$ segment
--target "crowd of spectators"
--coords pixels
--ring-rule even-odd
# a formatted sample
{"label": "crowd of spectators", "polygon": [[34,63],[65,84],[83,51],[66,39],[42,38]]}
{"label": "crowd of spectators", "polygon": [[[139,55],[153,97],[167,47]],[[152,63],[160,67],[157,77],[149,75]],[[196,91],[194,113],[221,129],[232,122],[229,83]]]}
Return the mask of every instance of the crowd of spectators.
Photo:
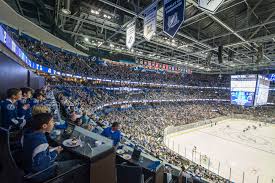
{"label": "crowd of spectators", "polygon": [[144,100],[173,100],[182,99],[180,100],[189,99],[229,99],[228,91],[224,90],[213,90],[209,89],[201,90],[190,89],[184,90],[176,89],[144,89],[140,88],[139,90],[133,91],[123,88],[119,91],[104,88],[89,87],[83,86],[63,86],[59,85],[53,88],[56,92],[63,93],[61,102],[63,106],[67,106],[68,109],[72,105],[78,111],[83,111],[84,109],[90,114],[96,106],[102,105],[108,103],[125,101]]}
{"label": "crowd of spectators", "polygon": [[[115,122],[119,122],[121,127],[121,131],[126,138],[143,147],[149,153],[154,156],[184,169],[189,167],[189,163],[183,158],[166,147],[163,142],[164,133],[164,129],[169,126],[177,126],[196,122],[202,120],[215,118],[225,115],[238,114],[255,115],[253,116],[261,115],[268,118],[274,117],[272,110],[275,108],[252,108],[246,109],[230,105],[227,103],[211,104],[210,102],[200,103],[196,102],[190,103],[167,103],[159,105],[152,105],[148,104],[145,110],[137,110],[133,109],[124,111],[114,110],[106,115],[98,117],[91,113],[96,106],[117,101],[130,100],[146,100],[179,99],[212,98],[229,99],[229,91],[225,90],[199,90],[189,89],[183,90],[161,89],[154,90],[145,89],[138,91],[111,91],[101,88],[65,86],[58,86],[53,89],[58,94],[58,98],[69,114],[77,114],[79,119],[83,112],[93,120],[103,124],[107,123],[111,124]],[[223,182],[227,181],[199,166],[194,168],[194,174],[207,178],[214,182]],[[75,117],[71,119],[78,122]],[[86,125],[85,128],[93,129]],[[86,124],[81,122],[80,125]]]}
{"label": "crowd of spectators", "polygon": [[192,85],[199,86],[229,86],[229,76],[220,77],[216,76],[196,75],[188,75],[180,73],[172,72],[159,73],[155,72],[150,72],[134,70],[133,68],[139,65],[131,64],[115,64],[110,62],[103,64],[98,64],[92,57],[88,57],[77,55],[73,53],[60,49],[39,41],[26,35],[21,35],[15,31],[9,31],[9,33],[30,58],[31,60],[54,69],[62,72],[84,76],[91,76],[104,79],[108,79],[127,80],[135,81],[163,83]]}

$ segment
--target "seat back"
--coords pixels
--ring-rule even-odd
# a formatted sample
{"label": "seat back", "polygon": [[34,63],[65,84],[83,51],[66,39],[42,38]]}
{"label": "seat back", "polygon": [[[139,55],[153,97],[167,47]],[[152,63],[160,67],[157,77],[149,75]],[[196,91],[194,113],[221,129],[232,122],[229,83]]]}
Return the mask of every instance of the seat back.
{"label": "seat back", "polygon": [[117,182],[120,183],[141,183],[143,181],[142,178],[142,168],[138,166],[131,166],[119,164],[120,165],[116,165],[117,173]]}
{"label": "seat back", "polygon": [[12,156],[10,151],[9,138],[9,131],[6,129],[0,127],[0,158],[0,180],[6,183],[21,183],[22,181],[22,176],[23,178],[22,172],[18,169],[14,160]]}

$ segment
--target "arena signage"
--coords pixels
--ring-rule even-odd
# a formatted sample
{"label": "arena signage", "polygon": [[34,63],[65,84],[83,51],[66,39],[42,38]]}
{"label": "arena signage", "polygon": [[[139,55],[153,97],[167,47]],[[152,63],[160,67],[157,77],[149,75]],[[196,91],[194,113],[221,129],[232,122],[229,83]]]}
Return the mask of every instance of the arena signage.
{"label": "arena signage", "polygon": [[184,21],[184,20],[185,0],[163,0],[163,7],[164,5],[163,14],[163,29],[164,33],[168,34],[170,37],[174,37],[182,24]]}
{"label": "arena signage", "polygon": [[200,8],[213,14],[216,12],[216,11],[224,1],[225,0],[199,0],[198,4],[199,8]]}
{"label": "arena signage", "polygon": [[270,74],[267,76],[270,81],[275,81],[275,74]]}
{"label": "arena signage", "polygon": [[156,1],[150,5],[150,6],[145,9],[144,14],[144,37],[148,42],[152,38],[156,31],[157,15],[157,1]]}

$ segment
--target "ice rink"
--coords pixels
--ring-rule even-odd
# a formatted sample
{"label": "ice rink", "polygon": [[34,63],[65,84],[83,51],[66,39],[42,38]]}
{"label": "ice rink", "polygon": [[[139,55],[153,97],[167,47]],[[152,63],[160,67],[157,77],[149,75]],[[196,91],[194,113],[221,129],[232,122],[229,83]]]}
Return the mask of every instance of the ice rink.
{"label": "ice rink", "polygon": [[[230,178],[235,182],[258,183],[268,183],[275,182],[275,125],[270,124],[266,125],[260,122],[236,119],[227,119],[216,123],[218,124],[213,126],[207,125],[196,128],[194,128],[169,135],[166,140],[166,144],[172,149],[182,155],[211,170],[226,178]],[[242,131],[249,126],[251,127],[245,132]],[[194,146],[196,146],[196,151],[194,150]],[[262,127],[258,127],[260,123]],[[257,127],[255,130],[253,125]]]}

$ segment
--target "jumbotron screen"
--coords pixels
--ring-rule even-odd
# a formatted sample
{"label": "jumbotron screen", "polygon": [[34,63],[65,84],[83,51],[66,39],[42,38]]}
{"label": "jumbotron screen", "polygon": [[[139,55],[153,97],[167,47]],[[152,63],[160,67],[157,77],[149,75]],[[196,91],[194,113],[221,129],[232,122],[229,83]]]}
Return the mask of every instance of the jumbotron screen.
{"label": "jumbotron screen", "polygon": [[254,105],[255,87],[256,89],[257,79],[257,75],[232,75],[231,78],[231,104],[237,105],[248,106],[252,106]]}
{"label": "jumbotron screen", "polygon": [[270,82],[268,78],[261,75],[258,75],[258,79],[257,84],[256,92],[254,105],[256,106],[268,104],[267,103],[269,93],[269,90]]}

